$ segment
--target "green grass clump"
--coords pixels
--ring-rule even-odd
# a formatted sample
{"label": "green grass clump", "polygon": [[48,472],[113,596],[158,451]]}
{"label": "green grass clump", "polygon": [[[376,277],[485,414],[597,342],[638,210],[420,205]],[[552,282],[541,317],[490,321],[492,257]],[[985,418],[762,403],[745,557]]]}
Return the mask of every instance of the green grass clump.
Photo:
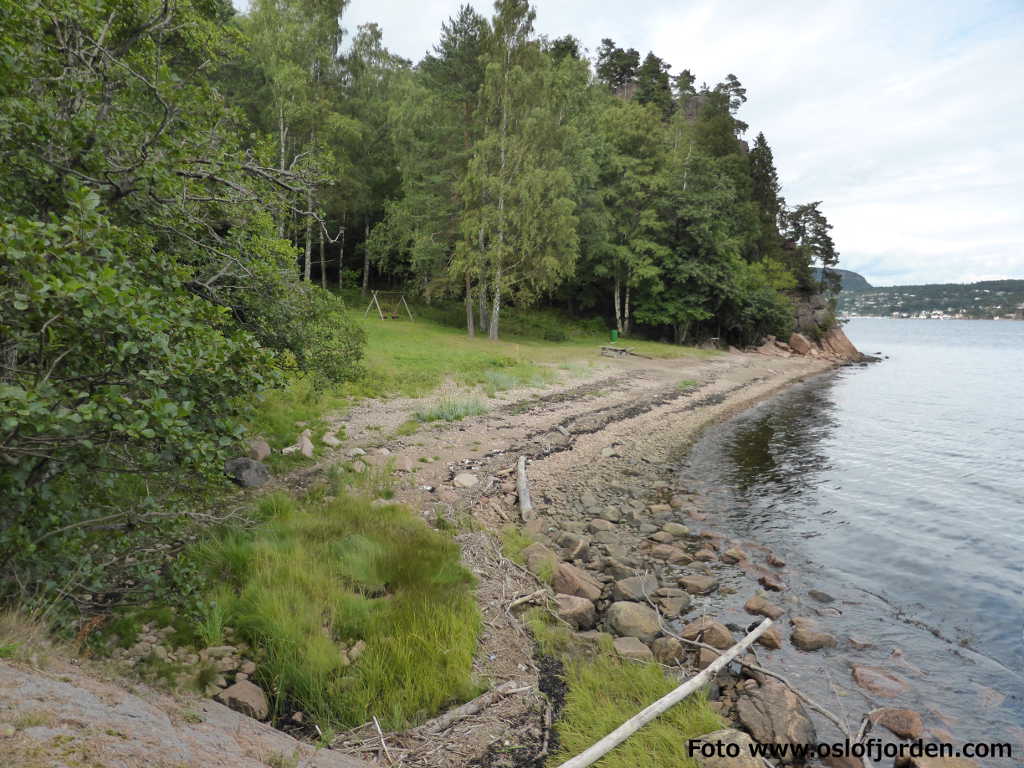
{"label": "green grass clump", "polygon": [[[655,664],[638,664],[616,658],[608,654],[601,654],[592,659],[570,661],[566,667],[567,696],[564,710],[555,725],[560,744],[557,752],[552,755],[552,764],[557,765],[589,747],[641,710],[674,689],[679,683],[665,676],[661,667]],[[698,764],[686,756],[687,741],[726,726],[723,720],[709,706],[704,692],[696,692],[643,728],[596,764],[602,768],[685,768]]]}
{"label": "green grass clump", "polygon": [[[367,498],[341,492],[336,498],[323,495],[300,502],[279,493],[267,498],[262,513],[273,507],[273,516],[253,532],[232,532],[201,546],[196,557],[210,579],[226,585],[231,593],[224,606],[226,622],[263,654],[257,680],[275,694],[275,709],[306,711],[322,729],[357,726],[377,715],[385,728],[401,728],[432,716],[447,704],[472,697],[478,690],[472,675],[472,660],[480,623],[471,574],[460,565],[458,545],[397,505],[372,506]],[[341,651],[361,639],[367,647],[355,663],[346,666]]]}
{"label": "green grass clump", "polygon": [[423,411],[417,411],[414,415],[419,421],[424,422],[444,421],[448,422],[457,421],[470,417],[482,415],[487,412],[487,407],[477,398],[467,398],[443,397],[434,405]]}
{"label": "green grass clump", "polygon": [[677,382],[676,388],[681,391],[686,391],[694,389],[698,386],[698,382],[694,380],[686,379]]}
{"label": "green grass clump", "polygon": [[520,565],[525,565],[525,560],[521,552],[533,543],[532,539],[516,526],[508,525],[503,528],[500,535],[502,547],[502,551],[505,557]]}
{"label": "green grass clump", "polygon": [[294,456],[282,457],[276,452],[295,443],[301,432],[307,428],[311,430],[315,445],[328,426],[323,420],[325,414],[344,409],[350,400],[339,391],[318,389],[307,376],[297,379],[282,389],[268,391],[262,395],[249,429],[251,434],[262,436],[275,451],[273,458],[278,461],[294,459]]}

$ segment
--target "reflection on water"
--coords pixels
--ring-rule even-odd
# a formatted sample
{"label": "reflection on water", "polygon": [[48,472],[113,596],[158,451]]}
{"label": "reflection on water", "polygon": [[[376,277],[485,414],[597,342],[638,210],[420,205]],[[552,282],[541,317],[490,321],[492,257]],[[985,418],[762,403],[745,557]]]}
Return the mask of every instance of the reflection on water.
{"label": "reflection on water", "polygon": [[[839,596],[842,613],[829,623],[833,631],[872,637],[876,649],[857,653],[859,662],[892,665],[895,658],[923,670],[906,706],[915,705],[932,724],[951,730],[960,738],[1024,740],[1024,551],[1024,407],[1021,384],[1024,379],[1024,323],[859,320],[846,329],[861,350],[890,356],[883,364],[823,376],[762,405],[705,436],[691,452],[682,471],[684,483],[704,493],[723,531],[767,545],[798,567],[796,590],[816,587]],[[829,660],[838,679],[848,679],[848,652]]]}

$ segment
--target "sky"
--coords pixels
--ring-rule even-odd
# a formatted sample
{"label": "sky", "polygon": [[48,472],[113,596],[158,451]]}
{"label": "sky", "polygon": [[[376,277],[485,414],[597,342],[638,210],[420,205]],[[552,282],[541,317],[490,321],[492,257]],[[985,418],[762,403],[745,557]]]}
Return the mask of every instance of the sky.
{"label": "sky", "polygon": [[[633,0],[613,3],[602,0],[535,0],[537,33],[555,37],[572,34],[593,54],[605,36],[623,47],[654,52],[672,65],[672,74],[687,68],[712,85],[734,72],[747,89],[748,100],[738,115],[750,125],[748,140],[762,130],[773,150],[785,198],[790,204],[821,200],[840,254],[840,267],[859,272],[875,285],[952,282],[1024,277],[1024,0],[828,0],[727,0]],[[361,23],[376,22],[381,26],[386,47],[417,62],[438,38],[442,21],[457,13],[462,0],[350,0],[342,25],[352,34]],[[490,16],[492,3],[472,0],[473,7]]]}

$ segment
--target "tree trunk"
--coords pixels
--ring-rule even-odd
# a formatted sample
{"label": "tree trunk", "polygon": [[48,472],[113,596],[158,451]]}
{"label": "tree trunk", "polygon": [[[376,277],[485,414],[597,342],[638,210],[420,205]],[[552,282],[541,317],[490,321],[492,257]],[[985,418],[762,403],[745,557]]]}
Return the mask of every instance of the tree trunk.
{"label": "tree trunk", "polygon": [[630,332],[630,286],[627,280],[625,289],[624,322],[623,321],[624,329],[624,335],[628,336]]}
{"label": "tree trunk", "polygon": [[[282,172],[286,171],[286,138],[287,130],[284,117],[283,105],[279,105],[279,168]],[[282,212],[278,221],[278,237],[283,239],[285,235],[285,219],[288,212]]]}
{"label": "tree trunk", "polygon": [[473,297],[470,278],[468,272],[465,277],[465,303],[466,313],[467,331],[468,337],[475,338]]}
{"label": "tree trunk", "polygon": [[369,226],[368,219],[365,223],[364,256],[362,286],[362,295],[365,296],[368,290],[369,270],[369,255],[368,248]]}
{"label": "tree trunk", "polygon": [[493,299],[491,316],[488,331],[488,338],[493,341],[498,340],[499,334],[499,318],[501,302],[501,286],[500,288],[501,277],[500,266],[496,274],[495,284],[493,290]]}
{"label": "tree trunk", "polygon": [[325,242],[324,229],[324,225],[321,223],[319,238],[319,255],[320,277],[321,287],[326,290],[327,286],[326,275]]}
{"label": "tree trunk", "polygon": [[[478,298],[479,328],[482,334],[488,332],[487,315],[486,305],[487,301],[487,295],[486,280],[482,275],[477,288]],[[481,257],[484,251],[484,229],[481,224],[478,235],[478,247]]]}
{"label": "tree trunk", "polygon": [[614,293],[613,298],[614,310],[616,321],[616,327],[619,334],[623,334],[623,328],[620,298],[620,280],[617,272],[614,281]]}
{"label": "tree trunk", "polygon": [[[311,281],[312,238],[312,216],[307,214],[306,219],[304,253],[304,279],[307,283]],[[307,207],[307,211],[312,211],[312,193],[311,189],[307,188],[306,199]]]}

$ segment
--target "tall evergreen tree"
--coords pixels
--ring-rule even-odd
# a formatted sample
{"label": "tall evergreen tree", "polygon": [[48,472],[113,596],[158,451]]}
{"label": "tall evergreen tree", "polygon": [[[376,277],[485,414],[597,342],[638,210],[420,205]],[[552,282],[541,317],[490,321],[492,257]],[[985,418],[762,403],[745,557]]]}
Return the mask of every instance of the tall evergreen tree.
{"label": "tall evergreen tree", "polygon": [[637,71],[635,98],[642,104],[653,104],[666,119],[671,113],[674,107],[669,75],[670,65],[659,57],[649,52]]}

